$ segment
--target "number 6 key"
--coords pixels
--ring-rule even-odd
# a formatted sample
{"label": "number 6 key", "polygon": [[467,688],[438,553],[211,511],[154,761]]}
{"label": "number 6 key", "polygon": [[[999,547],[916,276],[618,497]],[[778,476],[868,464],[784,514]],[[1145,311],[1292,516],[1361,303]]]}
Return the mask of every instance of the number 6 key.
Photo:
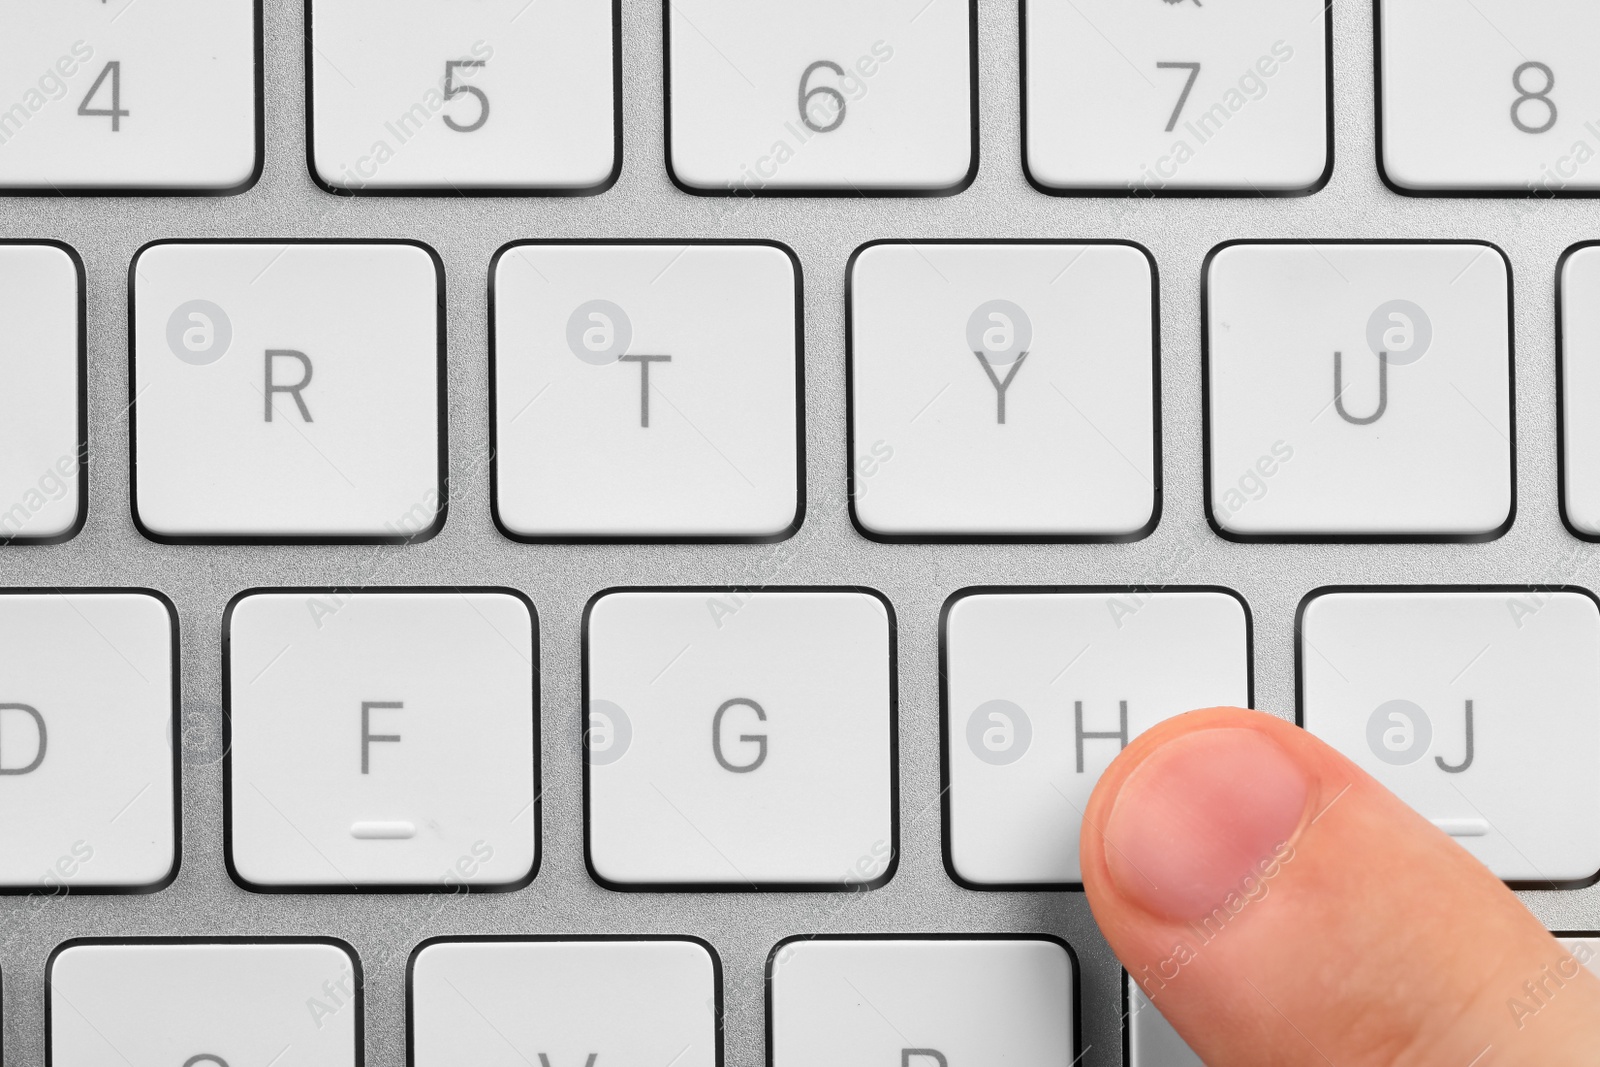
{"label": "number 6 key", "polygon": [[806,194],[877,195],[954,193],[967,186],[976,174],[975,4],[970,0],[933,4],[920,0],[868,3],[857,0],[813,0],[809,3],[753,5],[735,0],[672,0],[667,21],[669,164],[675,182],[691,191],[708,195]]}

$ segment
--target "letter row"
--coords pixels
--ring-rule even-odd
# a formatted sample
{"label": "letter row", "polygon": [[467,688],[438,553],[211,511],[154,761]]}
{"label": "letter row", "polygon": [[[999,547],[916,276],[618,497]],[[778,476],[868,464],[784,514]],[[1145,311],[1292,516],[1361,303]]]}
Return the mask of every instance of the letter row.
{"label": "letter row", "polygon": [[[541,763],[579,737],[542,738],[542,712],[537,614],[524,594],[507,588],[278,588],[242,591],[221,616],[225,857],[234,881],[260,892],[514,891],[530,884],[540,864]],[[662,891],[871,890],[890,881],[900,860],[899,736],[904,722],[932,722],[934,710],[899,706],[896,613],[884,595],[859,587],[737,589],[676,587],[611,589],[595,594],[583,612],[581,693],[542,697],[557,708],[581,705],[585,857],[591,877],[605,888]],[[1348,755],[1515,887],[1573,888],[1600,878],[1600,783],[1587,763],[1600,744],[1600,606],[1580,587],[1346,587],[1309,592],[1296,616],[1298,724]],[[1077,889],[1079,816],[1100,773],[1136,735],[1192,708],[1253,705],[1252,617],[1244,598],[1226,589],[1197,587],[991,587],[954,592],[940,616],[944,853],[949,876],[967,888]],[[214,728],[182,729],[177,611],[161,593],[132,589],[20,589],[0,592],[0,646],[8,651],[0,708],[0,890],[97,892],[164,888],[177,874],[181,770],[187,760],[217,761]]]}
{"label": "letter row", "polygon": [[[761,973],[727,976],[733,990],[764,978],[768,1067],[839,1064],[845,1067],[948,1067],[989,1062],[1069,1067],[1082,1057],[1080,968],[1074,950],[1058,937],[1020,934],[805,935],[786,938],[771,948]],[[404,1017],[407,1061],[419,1067],[503,1061],[507,1048],[540,1067],[578,1067],[617,1062],[719,1067],[724,1061],[724,966],[715,946],[700,938],[668,935],[547,936],[432,937],[415,945],[406,961]],[[298,1062],[323,1067],[360,1067],[370,992],[359,953],[347,942],[329,938],[140,938],[78,938],[58,945],[45,963],[46,1046],[57,1064],[97,1063],[109,1045],[125,1063],[264,1064],[292,1047]],[[1123,1030],[1128,1067],[1159,1067],[1193,1055],[1157,1009],[1163,991],[1194,958],[1194,947],[1181,940],[1169,956],[1124,977]],[[1201,947],[1270,891],[1273,880],[1295,857],[1288,847],[1265,859],[1211,915],[1190,927]],[[1548,969],[1571,981],[1586,967],[1600,974],[1600,936],[1561,932],[1563,956]]]}
{"label": "letter row", "polygon": [[[433,536],[445,523],[455,486],[488,479],[493,520],[505,536],[524,542],[771,542],[791,536],[806,516],[804,301],[799,258],[777,242],[521,241],[502,247],[489,268],[490,441],[482,455],[451,454],[448,442],[443,263],[428,246],[408,241],[157,241],[138,252],[131,275],[129,423],[133,519],[148,538],[166,543],[401,543]],[[868,242],[850,258],[846,299],[848,467],[845,493],[811,506],[845,510],[862,536],[883,541],[1132,541],[1150,534],[1162,515],[1159,282],[1155,258],[1132,242]],[[1206,516],[1217,535],[1239,541],[1484,541],[1504,535],[1516,516],[1511,264],[1497,247],[1474,241],[1250,242],[1219,245],[1203,265],[1201,346]],[[84,266],[64,244],[0,243],[0,313],[15,341],[0,358],[10,384],[0,399],[0,541],[62,541],[76,534],[87,516],[87,367]],[[1562,517],[1574,537],[1600,541],[1600,246],[1578,244],[1558,264]]]}

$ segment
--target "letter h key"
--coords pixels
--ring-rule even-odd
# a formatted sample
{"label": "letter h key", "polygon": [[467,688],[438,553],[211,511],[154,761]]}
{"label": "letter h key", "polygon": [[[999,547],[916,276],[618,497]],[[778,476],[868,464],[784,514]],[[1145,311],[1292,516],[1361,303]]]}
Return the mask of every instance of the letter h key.
{"label": "letter h key", "polygon": [[1125,699],[1119,702],[1119,729],[1115,731],[1084,731],[1083,701],[1074,701],[1076,769],[1080,774],[1085,772],[1084,746],[1085,740],[1119,740],[1121,748],[1125,748],[1129,742],[1128,703]]}

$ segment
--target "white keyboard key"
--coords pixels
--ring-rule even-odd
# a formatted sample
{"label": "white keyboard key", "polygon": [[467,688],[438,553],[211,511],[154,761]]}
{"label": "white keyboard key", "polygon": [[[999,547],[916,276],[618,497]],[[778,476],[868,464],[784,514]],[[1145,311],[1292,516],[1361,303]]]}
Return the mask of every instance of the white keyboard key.
{"label": "white keyboard key", "polygon": [[78,191],[233,193],[249,188],[259,175],[261,165],[260,0],[102,0],[96,3],[63,3],[58,0],[11,0],[0,8],[0,188],[47,192]]}
{"label": "white keyboard key", "polygon": [[289,540],[400,541],[431,536],[444,521],[441,303],[443,298],[442,269],[430,250],[413,242],[251,243],[173,242],[149,245],[134,259],[134,400],[135,518],[147,535],[159,540]]}
{"label": "white keyboard key", "polygon": [[0,243],[0,318],[8,341],[0,350],[0,373],[7,384],[0,392],[0,545],[10,541],[59,541],[72,537],[81,527],[86,514],[87,448],[83,267],[76,253],[64,245],[49,243]]}
{"label": "white keyboard key", "polygon": [[1128,1067],[1204,1067],[1203,1061],[1192,1050],[1130,976],[1126,976],[1126,1002],[1125,1033]]}
{"label": "white keyboard key", "polygon": [[956,595],[947,606],[943,626],[948,787],[948,845],[952,876],[972,886],[1080,884],[1079,841],[1083,813],[1100,774],[1134,737],[1166,719],[1201,707],[1250,705],[1250,615],[1238,595],[1218,590],[1114,590],[1037,592],[995,589]]}
{"label": "white keyboard key", "polygon": [[1563,259],[1559,279],[1560,320],[1558,324],[1561,410],[1561,511],[1571,532],[1587,540],[1600,539],[1600,309],[1595,306],[1600,299],[1600,245],[1581,245],[1571,250]]}
{"label": "white keyboard key", "polygon": [[881,885],[895,865],[893,619],[889,604],[876,594],[857,590],[744,592],[714,589],[609,592],[592,601],[585,622],[588,845],[591,872],[604,884],[668,887],[815,886],[844,890]]}
{"label": "white keyboard key", "polygon": [[1600,172],[1590,164],[1600,145],[1600,79],[1587,44],[1600,30],[1600,10],[1584,4],[1514,0],[1434,0],[1426,2],[1379,2],[1380,170],[1391,185],[1418,192],[1504,191],[1541,196],[1600,188]]}
{"label": "white keyboard key", "polygon": [[851,0],[822,0],[754,9],[738,0],[676,0],[667,8],[669,165],[674,180],[692,191],[747,196],[765,192],[835,191],[842,194],[955,192],[969,184],[977,170],[975,41],[976,11],[970,0],[896,0],[866,4]]}
{"label": "white keyboard key", "polygon": [[664,938],[643,940],[613,939],[495,938],[426,941],[411,957],[409,979],[413,1067],[452,1067],[462,1064],[574,1067],[633,1064],[679,1067],[715,1067],[720,1063],[721,967],[711,947],[699,940]]}
{"label": "white keyboard key", "polygon": [[1303,602],[1300,621],[1301,723],[1312,733],[1333,745],[1462,844],[1503,880],[1545,887],[1591,881],[1600,871],[1600,781],[1593,773],[1594,753],[1600,750],[1600,613],[1591,594],[1543,587],[1418,593],[1404,589],[1316,593]]}
{"label": "white keyboard key", "polygon": [[1025,166],[1032,181],[1050,190],[1104,190],[1138,195],[1219,192],[1273,195],[1314,192],[1332,175],[1331,80],[1328,62],[1331,8],[1324,0],[1238,0],[1227,4],[1182,0],[1133,4],[1122,0],[1024,0]]}
{"label": "white keyboard key", "polygon": [[67,942],[53,953],[48,964],[46,1004],[51,1062],[59,1067],[114,1063],[132,1067],[216,1067],[276,1063],[301,1067],[355,1067],[361,1060],[362,976],[355,954],[341,941],[276,939],[213,941],[174,937],[169,939],[82,939]]}
{"label": "white keyboard key", "polygon": [[226,617],[228,714],[231,726],[229,859],[235,875],[252,888],[411,886],[421,889],[516,888],[532,878],[538,846],[535,633],[531,605],[518,593],[490,590],[359,592],[312,590],[250,593],[234,600]]}
{"label": "white keyboard key", "polygon": [[496,520],[510,537],[527,540],[585,539],[774,540],[791,534],[800,522],[800,271],[792,253],[776,243],[670,244],[524,243],[503,248],[492,267]]}
{"label": "white keyboard key", "polygon": [[1374,242],[1310,244],[1290,241],[1223,245],[1213,253],[1206,271],[1205,354],[1208,394],[1208,516],[1218,533],[1237,539],[1488,540],[1505,532],[1513,518],[1512,409],[1509,264],[1494,246],[1475,243],[1394,244]]}
{"label": "white keyboard key", "polygon": [[887,539],[968,538],[1132,540],[1154,528],[1158,510],[1155,283],[1153,262],[1142,248],[1126,244],[1020,243],[888,243],[869,244],[857,252],[850,273],[852,515],[866,534]]}
{"label": "white keyboard key", "polygon": [[0,763],[0,853],[0,887],[65,892],[111,888],[157,889],[169,883],[178,868],[174,742],[178,714],[174,675],[177,622],[171,603],[150,593],[106,591],[18,592],[0,594]]}
{"label": "white keyboard key", "polygon": [[614,4],[581,0],[308,0],[311,10],[309,62],[312,168],[319,183],[334,192],[519,190],[598,193],[614,181],[619,165]]}
{"label": "white keyboard key", "polygon": [[1078,1062],[1077,963],[1066,943],[1052,938],[839,938],[824,936],[793,939],[779,944],[768,959],[772,1067],[965,1067],[977,1064],[1026,1064],[1030,1067],[1070,1067]]}

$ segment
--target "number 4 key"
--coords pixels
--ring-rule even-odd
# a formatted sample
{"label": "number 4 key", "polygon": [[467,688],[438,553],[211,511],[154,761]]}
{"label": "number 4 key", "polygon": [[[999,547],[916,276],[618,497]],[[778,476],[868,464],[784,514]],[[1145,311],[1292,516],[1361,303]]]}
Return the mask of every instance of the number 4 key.
{"label": "number 4 key", "polygon": [[252,0],[115,0],[89,5],[18,0],[0,6],[0,32],[7,70],[28,76],[24,90],[0,104],[0,191],[137,193],[150,192],[233,193],[252,185],[261,166],[260,70],[256,59],[261,31],[258,5]]}
{"label": "number 4 key", "polygon": [[[120,132],[120,119],[131,113],[121,107],[121,61],[111,61],[106,64],[79,105],[77,113],[82,116],[106,116],[111,119],[111,132]],[[91,108],[90,103],[109,78],[110,108]]]}

